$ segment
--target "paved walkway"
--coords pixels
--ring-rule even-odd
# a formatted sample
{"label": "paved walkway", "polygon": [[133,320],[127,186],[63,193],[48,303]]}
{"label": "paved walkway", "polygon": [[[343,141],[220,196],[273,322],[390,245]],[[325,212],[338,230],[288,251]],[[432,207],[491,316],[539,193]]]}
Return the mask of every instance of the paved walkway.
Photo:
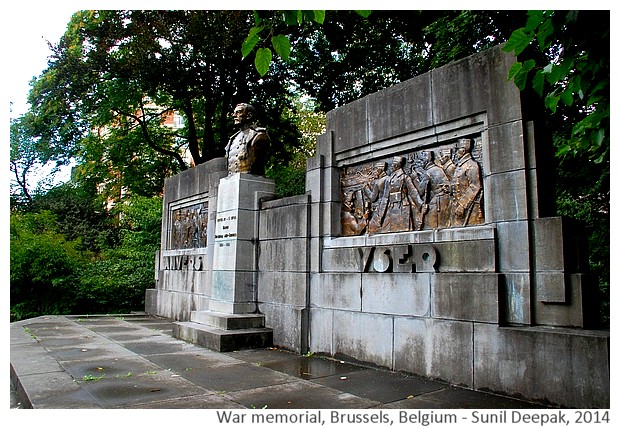
{"label": "paved walkway", "polygon": [[300,409],[355,409],[378,408],[405,409],[501,409],[544,408],[540,405],[496,395],[473,391],[430,380],[314,356],[303,356],[277,349],[266,349],[219,353],[171,337],[172,321],[137,314],[120,316],[45,316],[11,323],[11,408],[96,409],[120,408],[169,409],[232,409],[237,408]]}

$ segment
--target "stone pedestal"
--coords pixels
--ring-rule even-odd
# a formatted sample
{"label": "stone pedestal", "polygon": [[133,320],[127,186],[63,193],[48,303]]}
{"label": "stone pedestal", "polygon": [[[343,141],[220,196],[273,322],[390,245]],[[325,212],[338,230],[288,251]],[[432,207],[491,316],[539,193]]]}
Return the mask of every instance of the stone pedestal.
{"label": "stone pedestal", "polygon": [[268,347],[272,344],[273,330],[265,327],[265,317],[257,313],[257,290],[258,266],[257,262],[258,248],[259,212],[261,199],[273,197],[275,189],[274,181],[258,176],[242,173],[238,173],[220,179],[218,194],[215,228],[212,273],[212,287],[207,310],[191,311],[190,321],[175,323],[173,333],[175,337],[201,345],[217,351],[229,351],[250,348]]}
{"label": "stone pedestal", "polygon": [[256,289],[258,269],[257,264],[259,205],[261,198],[271,198],[274,194],[275,186],[274,181],[242,172],[220,179],[216,224],[215,228],[212,288],[209,310],[222,313],[241,314],[256,312]]}

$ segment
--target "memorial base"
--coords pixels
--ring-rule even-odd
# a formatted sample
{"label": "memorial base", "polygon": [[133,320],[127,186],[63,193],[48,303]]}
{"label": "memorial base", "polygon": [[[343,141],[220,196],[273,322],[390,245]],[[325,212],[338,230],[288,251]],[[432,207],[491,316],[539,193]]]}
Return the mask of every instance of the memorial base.
{"label": "memorial base", "polygon": [[208,311],[192,311],[189,322],[175,322],[173,326],[173,336],[180,339],[220,352],[225,352],[246,349],[271,347],[273,339],[273,330],[265,327],[265,320],[264,315],[256,314],[231,314]]}

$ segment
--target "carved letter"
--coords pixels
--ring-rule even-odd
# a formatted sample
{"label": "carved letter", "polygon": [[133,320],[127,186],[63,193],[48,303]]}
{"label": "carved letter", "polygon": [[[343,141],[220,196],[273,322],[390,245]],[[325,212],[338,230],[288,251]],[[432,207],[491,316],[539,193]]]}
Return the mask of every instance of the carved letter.
{"label": "carved letter", "polygon": [[373,263],[373,269],[378,272],[389,272],[392,266],[392,259],[390,255],[390,250],[387,248],[379,248],[374,252]]}
{"label": "carved letter", "polygon": [[417,272],[436,272],[437,258],[437,254],[436,250],[433,246],[429,245],[420,245],[416,247],[416,264]]}
{"label": "carved letter", "polygon": [[371,248],[358,248],[358,250],[360,257],[360,272],[368,272],[370,263],[371,257],[374,251],[374,247],[369,247]]}
{"label": "carved letter", "polygon": [[393,272],[403,272],[410,273],[415,272],[415,265],[413,262],[412,254],[410,245],[405,245],[401,246],[396,246],[394,249],[394,258],[393,256],[394,264]]}

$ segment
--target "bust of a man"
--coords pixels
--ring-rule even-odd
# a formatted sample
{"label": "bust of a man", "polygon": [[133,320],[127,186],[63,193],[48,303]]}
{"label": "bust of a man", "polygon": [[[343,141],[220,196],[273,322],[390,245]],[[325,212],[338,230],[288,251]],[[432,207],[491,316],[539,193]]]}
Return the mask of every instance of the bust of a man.
{"label": "bust of a man", "polygon": [[240,103],[235,108],[232,114],[235,124],[241,129],[232,135],[225,149],[228,171],[229,175],[240,173],[248,173],[256,175],[264,175],[264,170],[266,158],[266,152],[270,139],[265,128],[257,127],[254,123],[255,109],[252,105],[244,103]]}

